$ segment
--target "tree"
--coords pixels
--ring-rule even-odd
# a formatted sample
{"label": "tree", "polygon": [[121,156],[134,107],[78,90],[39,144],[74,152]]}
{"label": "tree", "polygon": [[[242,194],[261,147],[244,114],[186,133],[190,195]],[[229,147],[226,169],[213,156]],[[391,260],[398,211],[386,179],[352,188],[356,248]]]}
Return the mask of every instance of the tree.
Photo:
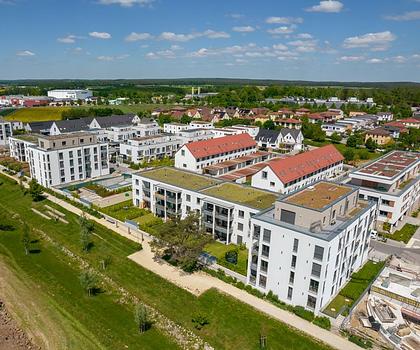
{"label": "tree", "polygon": [[377,147],[377,144],[370,136],[366,141],[365,145],[368,150],[370,151],[374,151]]}
{"label": "tree", "polygon": [[22,237],[21,241],[22,241],[24,248],[26,256],[27,255],[29,254],[30,242],[31,242],[30,235],[30,231],[29,226],[25,223],[24,222]]}
{"label": "tree", "polygon": [[353,160],[354,160],[355,156],[355,153],[353,149],[349,148],[350,149],[346,149],[346,151],[344,153],[344,157],[347,162],[349,162]]}
{"label": "tree", "polygon": [[135,307],[134,314],[134,318],[137,325],[140,333],[142,333],[146,331],[150,326],[149,316],[146,307],[142,304],[138,303]]}
{"label": "tree", "polygon": [[263,125],[263,128],[273,130],[275,129],[275,124],[273,120],[269,119],[270,120],[266,120]]}
{"label": "tree", "polygon": [[90,220],[89,221],[83,213],[79,218],[79,222],[81,229],[80,234],[80,238],[83,251],[88,251],[90,247],[91,244],[90,239],[91,234],[94,228],[93,224]]}
{"label": "tree", "polygon": [[98,277],[96,273],[92,270],[85,270],[80,274],[79,279],[80,283],[83,289],[87,292],[88,296],[92,296],[96,287],[98,283]]}
{"label": "tree", "polygon": [[32,198],[34,202],[42,200],[43,199],[43,195],[42,197],[43,191],[42,186],[34,179],[32,179],[29,183],[29,191],[28,191]]}
{"label": "tree", "polygon": [[347,140],[346,145],[349,147],[353,147],[354,149],[357,145],[357,137],[354,135],[350,135]]}
{"label": "tree", "polygon": [[168,257],[169,261],[180,266],[184,271],[191,271],[196,268],[197,261],[199,256],[203,250],[205,245],[211,241],[210,236],[205,233],[200,221],[200,216],[196,213],[190,212],[184,220],[177,217],[170,220],[158,230],[157,237],[151,243],[151,247],[156,256],[163,257]]}
{"label": "tree", "polygon": [[180,121],[183,124],[189,124],[192,120],[192,118],[187,115],[184,114],[181,118]]}
{"label": "tree", "polygon": [[342,137],[339,133],[335,132],[331,135],[331,139],[333,143],[340,143],[341,139],[342,141]]}

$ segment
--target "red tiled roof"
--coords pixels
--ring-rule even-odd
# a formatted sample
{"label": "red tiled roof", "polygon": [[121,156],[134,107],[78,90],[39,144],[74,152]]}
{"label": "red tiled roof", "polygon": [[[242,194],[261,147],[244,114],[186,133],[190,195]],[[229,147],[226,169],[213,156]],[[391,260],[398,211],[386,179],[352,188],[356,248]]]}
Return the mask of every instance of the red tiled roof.
{"label": "red tiled roof", "polygon": [[295,119],[278,119],[277,121],[281,123],[289,123],[298,124],[303,123],[299,120]]}
{"label": "red tiled roof", "polygon": [[420,123],[420,120],[419,120],[415,118],[408,118],[400,120],[399,119],[400,122],[405,123]]}
{"label": "red tiled roof", "polygon": [[255,147],[256,143],[248,133],[239,134],[233,135],[207,140],[198,141],[189,143],[185,145],[195,158],[201,158],[222,153],[227,152],[235,151],[241,149],[249,147]]}
{"label": "red tiled roof", "polygon": [[280,180],[285,184],[323,168],[333,164],[344,160],[344,158],[338,150],[332,145],[327,145],[322,147],[287,158],[278,160],[272,160],[268,165]]}

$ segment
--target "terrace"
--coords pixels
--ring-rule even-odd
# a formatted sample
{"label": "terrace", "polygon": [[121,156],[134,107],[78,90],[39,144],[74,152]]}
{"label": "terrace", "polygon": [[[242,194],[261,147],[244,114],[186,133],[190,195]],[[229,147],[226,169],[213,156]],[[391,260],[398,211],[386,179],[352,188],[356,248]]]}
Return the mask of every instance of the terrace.
{"label": "terrace", "polygon": [[193,190],[197,191],[220,183],[218,180],[205,176],[194,174],[190,172],[179,170],[172,168],[165,167],[139,173],[140,176],[165,183],[171,185],[179,187],[186,189]]}
{"label": "terrace", "polygon": [[266,209],[272,206],[276,200],[278,195],[267,191],[259,190],[254,188],[231,183],[224,183],[217,186],[214,186],[201,191],[201,193],[218,198],[224,200],[240,204],[257,209]]}

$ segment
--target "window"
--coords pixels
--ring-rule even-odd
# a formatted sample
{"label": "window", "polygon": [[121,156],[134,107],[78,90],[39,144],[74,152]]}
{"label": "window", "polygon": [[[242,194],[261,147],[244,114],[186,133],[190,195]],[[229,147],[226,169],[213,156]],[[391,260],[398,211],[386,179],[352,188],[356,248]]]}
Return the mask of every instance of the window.
{"label": "window", "polygon": [[267,171],[263,171],[262,174],[262,179],[267,179],[268,175]]}
{"label": "window", "polygon": [[296,267],[297,257],[296,255],[292,255],[291,267],[294,268]]}
{"label": "window", "polygon": [[243,224],[242,223],[238,223],[238,229],[239,231],[243,231]]}
{"label": "window", "polygon": [[187,202],[191,202],[191,195],[187,194],[186,196],[186,200]]}
{"label": "window", "polygon": [[288,288],[287,299],[291,300],[292,298],[293,293],[293,289],[294,288],[290,287]]}
{"label": "window", "polygon": [[316,298],[312,296],[308,296],[307,305],[307,307],[311,309],[315,309],[316,305],[317,298],[316,300]]}
{"label": "window", "polygon": [[267,278],[265,276],[261,275],[260,276],[259,281],[259,285],[260,287],[265,288],[266,286]]}
{"label": "window", "polygon": [[293,284],[294,283],[295,273],[296,272],[292,271],[290,273],[289,280],[289,284]]}
{"label": "window", "polygon": [[197,198],[196,203],[199,204],[200,204],[200,198]]}
{"label": "window", "polygon": [[270,243],[271,237],[271,231],[267,229],[264,229],[263,232],[263,241],[269,243]]}
{"label": "window", "polygon": [[186,206],[186,211],[189,212],[191,211],[191,207],[190,206]]}
{"label": "window", "polygon": [[310,282],[309,289],[311,292],[318,293],[319,286],[319,282],[315,280],[311,279]]}
{"label": "window", "polygon": [[385,211],[380,210],[379,213],[379,215],[383,216],[387,216],[389,214],[387,213],[389,212]]}
{"label": "window", "polygon": [[270,182],[270,187],[274,187],[275,185],[275,183],[274,182]]}
{"label": "window", "polygon": [[320,277],[321,273],[321,265],[316,263],[313,263],[312,266],[312,273],[311,271],[312,276],[319,277]]}
{"label": "window", "polygon": [[280,220],[287,223],[294,224],[295,224],[295,219],[296,213],[294,212],[283,209],[281,211]]}
{"label": "window", "polygon": [[299,240],[295,238],[294,241],[293,248],[293,252],[295,252],[295,254],[298,250]]}
{"label": "window", "polygon": [[244,218],[244,211],[243,210],[239,210],[238,213],[239,218]]}
{"label": "window", "polygon": [[261,271],[263,272],[267,272],[268,270],[268,262],[264,260],[261,260]]}
{"label": "window", "polygon": [[240,245],[243,243],[243,237],[240,235],[238,235],[237,238],[237,244]]}
{"label": "window", "polygon": [[185,156],[185,150],[181,150],[181,155],[184,156]]}
{"label": "window", "polygon": [[323,258],[324,248],[316,245],[315,247],[314,254],[314,259],[321,261],[322,261]]}
{"label": "window", "polygon": [[270,249],[269,246],[263,245],[262,246],[262,256],[267,257],[269,257],[269,253]]}

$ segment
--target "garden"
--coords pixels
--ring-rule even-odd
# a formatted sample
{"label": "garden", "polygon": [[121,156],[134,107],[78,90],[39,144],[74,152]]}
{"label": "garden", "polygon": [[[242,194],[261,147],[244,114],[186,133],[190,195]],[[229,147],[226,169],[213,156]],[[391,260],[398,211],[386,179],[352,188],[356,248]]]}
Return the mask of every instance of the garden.
{"label": "garden", "polygon": [[217,263],[222,266],[227,268],[240,274],[246,276],[247,270],[248,251],[245,246],[239,246],[232,244],[227,245],[216,241],[213,241],[205,246],[204,251],[217,258]]}
{"label": "garden", "polygon": [[415,233],[419,226],[417,225],[410,224],[406,223],[400,230],[397,230],[393,233],[384,233],[380,234],[384,237],[397,241],[403,242],[407,244]]}

